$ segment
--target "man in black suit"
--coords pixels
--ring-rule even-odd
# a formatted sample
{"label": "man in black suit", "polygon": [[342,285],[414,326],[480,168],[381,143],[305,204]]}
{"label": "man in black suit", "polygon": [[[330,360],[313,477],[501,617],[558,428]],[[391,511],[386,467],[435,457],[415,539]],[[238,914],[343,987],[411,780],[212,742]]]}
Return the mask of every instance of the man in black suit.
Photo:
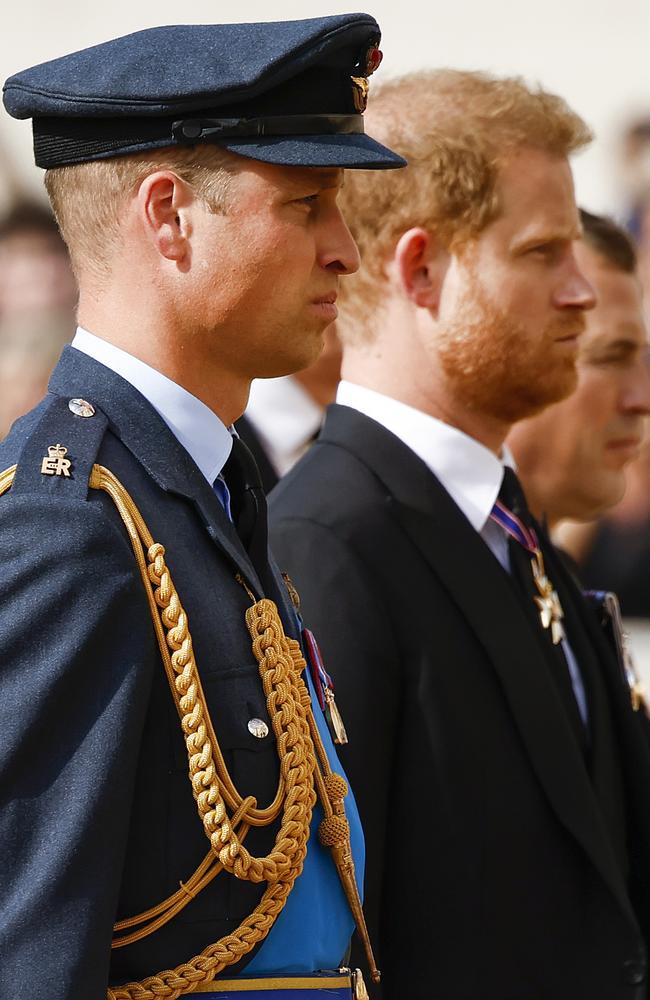
{"label": "man in black suit", "polygon": [[595,618],[530,515],[502,444],[512,423],[569,394],[575,385],[577,342],[595,295],[573,257],[580,226],[567,156],[590,140],[585,125],[558,97],[481,74],[446,71],[413,75],[384,86],[371,109],[373,127],[410,160],[402,177],[346,185],[345,208],[362,252],[363,267],[352,281],[341,323],[344,380],[315,447],[276,489],[271,502],[274,550],[301,594],[303,613],[316,625],[340,709],[353,734],[341,753],[355,781],[367,836],[366,896],[372,926],[378,934],[384,1000],[593,1000],[647,997],[646,954],[650,928],[650,758],[640,715],[632,711],[629,692]]}
{"label": "man in black suit", "polygon": [[[336,203],[344,166],[402,166],[404,161],[363,133],[361,97],[380,58],[378,25],[366,14],[277,23],[172,26],[149,29],[22,71],[4,84],[5,107],[17,118],[34,117],[34,149],[79,281],[79,329],[52,376],[47,395],[0,444],[0,793],[0,997],[4,1000],[136,1000],[198,996],[296,997],[295,989],[351,1000],[353,976],[343,968],[358,902],[347,858],[362,866],[363,840],[354,801],[329,771],[339,769],[323,712],[316,701],[318,679],[305,669],[298,618],[268,552],[266,505],[253,459],[230,427],[245,409],[251,379],[289,373],[315,360],[332,317],[339,279],[358,267],[357,250]],[[346,858],[346,893],[327,845]],[[318,840],[319,818],[324,815],[329,837]]]}

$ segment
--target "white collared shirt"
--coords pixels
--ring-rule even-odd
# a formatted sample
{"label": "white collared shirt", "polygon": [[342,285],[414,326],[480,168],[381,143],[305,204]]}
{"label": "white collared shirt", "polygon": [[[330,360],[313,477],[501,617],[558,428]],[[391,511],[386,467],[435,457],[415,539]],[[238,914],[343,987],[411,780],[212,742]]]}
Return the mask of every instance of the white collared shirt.
{"label": "white collared shirt", "polygon": [[[483,445],[456,428],[401,402],[370,389],[343,380],[339,385],[336,402],[355,409],[384,426],[417,454],[438,479],[507,572],[510,572],[508,540],[504,530],[489,517],[501,485],[504,465],[516,466],[508,448],[504,446],[501,459]],[[581,717],[586,726],[588,715],[585,689],[576,659],[567,640],[563,638],[562,645]]]}
{"label": "white collared shirt", "polygon": [[138,390],[150,403],[194,461],[211,486],[221,471],[229,456],[232,448],[232,436],[229,430],[209,407],[185,389],[155,369],[123,350],[79,327],[71,345],[118,374]]}
{"label": "white collared shirt", "polygon": [[382,425],[416,453],[438,479],[505,569],[510,570],[507,540],[503,530],[489,518],[501,485],[504,464],[515,466],[508,448],[503,448],[503,461],[482,444],[458,429],[408,405],[370,389],[343,380],[338,387],[336,403],[354,408]]}
{"label": "white collared shirt", "polygon": [[296,378],[290,375],[276,378],[256,379],[252,382],[248,405],[245,414],[259,438],[272,465],[279,476],[284,476],[305,452],[321,427],[325,412],[311,397]]}

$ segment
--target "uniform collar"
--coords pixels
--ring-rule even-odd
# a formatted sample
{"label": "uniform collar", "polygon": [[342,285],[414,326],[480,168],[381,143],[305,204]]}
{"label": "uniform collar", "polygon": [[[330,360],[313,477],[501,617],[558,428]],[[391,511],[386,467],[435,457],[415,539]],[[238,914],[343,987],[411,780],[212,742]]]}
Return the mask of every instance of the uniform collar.
{"label": "uniform collar", "polygon": [[357,410],[379,423],[397,437],[415,453],[434,474],[475,529],[482,532],[487,522],[501,485],[504,464],[514,466],[513,457],[505,445],[501,459],[482,444],[458,429],[408,405],[378,392],[343,380],[337,391],[337,403]]}
{"label": "uniform collar", "polygon": [[144,396],[192,458],[211,486],[230,455],[232,447],[232,436],[220,419],[204,403],[181,386],[153,368],[127,352],[105,341],[82,328],[78,328],[71,346],[97,361],[123,378]]}

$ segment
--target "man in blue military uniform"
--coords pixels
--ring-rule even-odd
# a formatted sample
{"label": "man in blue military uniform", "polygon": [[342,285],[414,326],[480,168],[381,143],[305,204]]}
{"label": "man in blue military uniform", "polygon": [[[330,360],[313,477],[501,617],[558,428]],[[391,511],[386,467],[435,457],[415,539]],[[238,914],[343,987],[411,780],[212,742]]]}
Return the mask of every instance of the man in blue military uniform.
{"label": "man in blue military uniform", "polygon": [[267,552],[265,505],[249,453],[227,429],[244,410],[251,378],[289,373],[315,359],[335,310],[338,280],[358,267],[357,251],[336,205],[343,167],[396,167],[403,160],[362,133],[367,77],[380,62],[378,24],[365,14],[277,24],[163,27],[141,32],[30,69],[6,81],[3,98],[10,115],[33,119],[35,151],[80,283],[79,332],[55,370],[46,399],[15,426],[0,450],[1,657],[0,994],[4,1000],[130,1000],[181,996],[222,997],[232,989],[254,996],[351,995],[351,976],[339,972],[354,922],[362,923],[352,874],[363,867],[362,838],[352,797],[346,792],[324,715],[326,679],[305,667],[298,616]]}

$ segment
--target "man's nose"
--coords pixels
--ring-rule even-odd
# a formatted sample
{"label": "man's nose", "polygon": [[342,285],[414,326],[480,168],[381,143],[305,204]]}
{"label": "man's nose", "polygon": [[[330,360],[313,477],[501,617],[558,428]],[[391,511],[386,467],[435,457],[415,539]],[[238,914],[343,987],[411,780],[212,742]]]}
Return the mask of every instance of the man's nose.
{"label": "man's nose", "polygon": [[567,263],[567,269],[563,281],[556,294],[556,305],[565,308],[571,308],[583,310],[593,309],[597,302],[597,296],[594,288],[579,268],[575,257],[572,252]]}
{"label": "man's nose", "polygon": [[645,356],[631,370],[622,388],[620,406],[622,412],[644,416],[650,415],[650,364]]}
{"label": "man's nose", "polygon": [[327,230],[327,237],[323,242],[323,250],[321,256],[322,266],[341,275],[353,274],[360,268],[360,257],[358,249],[350,231],[341,214],[337,209],[337,216]]}

